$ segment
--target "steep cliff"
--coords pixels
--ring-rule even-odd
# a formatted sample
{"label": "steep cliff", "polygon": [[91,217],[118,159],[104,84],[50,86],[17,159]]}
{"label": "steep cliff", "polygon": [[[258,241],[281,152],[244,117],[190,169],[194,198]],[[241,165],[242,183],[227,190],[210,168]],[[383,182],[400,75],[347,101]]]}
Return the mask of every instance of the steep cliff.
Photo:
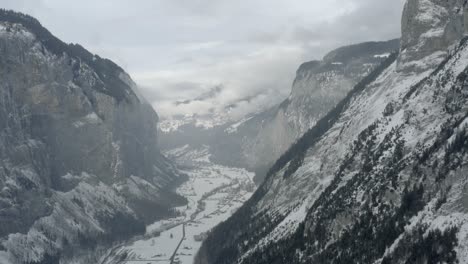
{"label": "steep cliff", "polygon": [[169,207],[185,201],[167,189],[183,178],[166,158],[161,155],[157,143],[157,116],[152,107],[137,95],[136,86],[127,74],[112,62],[90,53],[80,46],[61,42],[31,17],[10,11],[0,10],[0,213],[0,263],[57,263],[77,256],[89,249],[143,232],[146,223],[171,214]]}
{"label": "steep cliff", "polygon": [[236,131],[241,134],[245,130],[252,130],[249,126],[256,125],[259,129],[253,134],[242,137],[242,158],[247,167],[257,172],[258,183],[262,181],[267,170],[289,147],[340,101],[344,98],[351,89],[355,85],[373,70],[393,52],[398,49],[399,39],[385,42],[368,42],[339,48],[326,55],[322,61],[313,61],[302,64],[297,71],[289,98],[274,109],[259,122],[258,118],[250,120],[239,126]]}
{"label": "steep cliff", "polygon": [[466,13],[467,12],[466,1],[462,0],[439,1],[429,0],[420,0],[416,1],[408,1],[405,5],[402,23],[401,53],[398,59],[398,71],[423,71],[436,66],[446,57],[450,47],[458,42],[461,36],[465,34],[466,30],[465,24],[468,20]]}
{"label": "steep cliff", "polygon": [[216,228],[205,242],[198,255],[197,263],[461,263],[468,263],[468,206],[466,202],[468,151],[468,43],[464,35],[465,1],[407,0],[402,25],[402,42],[399,55],[394,54],[363,80],[340,102],[281,157],[270,170],[264,183],[249,201],[230,219]]}
{"label": "steep cliff", "polygon": [[230,166],[242,167],[256,172],[258,184],[262,182],[268,168],[301,136],[332,108],[364,77],[368,74],[399,47],[399,39],[382,42],[368,42],[339,48],[330,52],[320,61],[313,61],[302,64],[297,71],[295,80],[289,97],[279,104],[266,110],[260,110],[241,119],[230,122],[222,119],[213,122],[213,126],[206,127],[193,122],[188,123],[180,121],[184,124],[174,129],[174,124],[165,128],[162,136],[165,148],[173,148],[182,146],[187,144],[196,147],[200,145],[206,145],[210,147],[211,159],[215,162]]}

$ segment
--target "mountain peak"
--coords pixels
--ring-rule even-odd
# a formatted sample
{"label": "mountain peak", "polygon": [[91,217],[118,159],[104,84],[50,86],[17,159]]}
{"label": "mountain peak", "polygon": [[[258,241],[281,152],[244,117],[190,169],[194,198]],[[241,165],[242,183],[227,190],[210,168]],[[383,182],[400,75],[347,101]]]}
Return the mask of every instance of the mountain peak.
{"label": "mountain peak", "polygon": [[[82,62],[95,71],[99,78],[102,82],[92,87],[102,93],[106,94],[115,98],[119,101],[129,99],[129,96],[135,95],[135,91],[133,91],[132,85],[129,85],[127,80],[121,76],[126,74],[123,69],[109,59],[102,58],[97,55],[91,53],[79,44],[67,44],[56,37],[45,28],[41,24],[38,20],[28,15],[10,10],[0,9],[0,22],[10,26],[15,24],[20,25],[26,30],[34,35],[37,40],[51,53],[59,57],[65,54],[72,59],[75,59],[74,69],[79,72]],[[11,30],[8,26],[6,30]]]}

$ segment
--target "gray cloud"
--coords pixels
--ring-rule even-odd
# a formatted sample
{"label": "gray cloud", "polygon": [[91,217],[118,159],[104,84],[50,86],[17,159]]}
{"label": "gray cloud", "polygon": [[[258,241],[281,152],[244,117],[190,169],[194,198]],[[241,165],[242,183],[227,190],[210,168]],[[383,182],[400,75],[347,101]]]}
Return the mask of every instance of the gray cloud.
{"label": "gray cloud", "polygon": [[198,96],[193,99],[188,99],[181,101],[176,101],[174,104],[177,106],[184,104],[186,105],[197,101],[205,101],[209,100],[214,99],[222,92],[223,88],[223,86],[221,85],[219,85],[212,88],[206,92]]}
{"label": "gray cloud", "polygon": [[[177,114],[204,113],[237,102],[245,109],[254,110],[256,104],[270,104],[281,101],[287,96],[297,68],[302,62],[320,58],[331,49],[344,45],[371,40],[386,40],[400,36],[400,19],[404,0],[296,0],[292,1],[278,0],[106,0],[99,1],[91,0],[0,0],[0,7],[21,11],[37,17],[50,31],[65,41],[80,43],[91,51],[113,60],[126,69],[140,86],[142,91],[163,117]],[[176,107],[173,102],[193,99],[221,84],[224,88],[212,98]],[[242,98],[253,98],[243,102]]]}

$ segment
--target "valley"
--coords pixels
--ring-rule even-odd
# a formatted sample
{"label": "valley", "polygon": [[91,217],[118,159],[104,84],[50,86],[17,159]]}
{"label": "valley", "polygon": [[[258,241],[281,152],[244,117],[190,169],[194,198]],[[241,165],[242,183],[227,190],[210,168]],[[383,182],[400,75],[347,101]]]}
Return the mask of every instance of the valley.
{"label": "valley", "polygon": [[[131,67],[124,62],[122,67],[87,50],[79,44],[69,44],[57,38],[34,17],[0,7],[0,171],[0,264],[242,264],[455,263],[468,264],[468,56],[468,0],[402,0],[401,33],[361,36],[372,40],[393,37],[386,41],[370,41],[339,47],[335,46],[363,39],[347,36],[336,45],[326,44],[326,36],[312,34],[323,50],[315,53],[300,45],[302,64],[298,67],[288,98],[280,72],[294,73],[288,62],[293,54],[250,67],[232,59],[229,50],[234,32],[227,30],[229,37],[218,43],[193,41],[213,39],[211,33],[186,43],[175,37],[170,46],[181,46],[175,67],[149,51]],[[242,82],[228,82],[243,77],[208,60],[186,67],[200,50],[249,76]],[[152,45],[160,52],[167,47],[129,36],[138,43],[133,52]],[[248,41],[263,49],[280,37]],[[156,34],[157,27],[145,21],[155,36],[169,38],[172,34]],[[163,78],[151,85],[138,84],[143,79]],[[368,28],[356,24],[349,32],[355,36],[360,35],[358,28]],[[144,65],[154,60],[162,62],[159,69]],[[216,71],[207,70],[203,65],[215,65]],[[133,80],[123,67],[128,68],[137,79]],[[267,72],[256,68],[268,63]],[[260,62],[259,53],[249,59]],[[135,65],[142,65],[141,71],[134,72]],[[389,24],[400,25],[394,17]],[[294,36],[290,42],[303,42]],[[265,56],[278,53],[275,48]],[[172,23],[154,23],[166,27]],[[339,17],[336,24],[347,22]]]}
{"label": "valley", "polygon": [[112,248],[101,260],[101,264],[122,263],[134,264],[139,263],[176,263],[191,264],[202,242],[212,228],[226,219],[250,197],[255,188],[253,181],[253,174],[243,169],[233,168],[212,164],[209,159],[210,155],[207,148],[193,149],[185,146],[165,153],[170,157],[181,167],[182,172],[189,176],[189,180],[177,188],[177,193],[187,198],[188,202],[187,206],[177,207],[178,217],[162,220],[148,226],[145,235],[125,244]]}

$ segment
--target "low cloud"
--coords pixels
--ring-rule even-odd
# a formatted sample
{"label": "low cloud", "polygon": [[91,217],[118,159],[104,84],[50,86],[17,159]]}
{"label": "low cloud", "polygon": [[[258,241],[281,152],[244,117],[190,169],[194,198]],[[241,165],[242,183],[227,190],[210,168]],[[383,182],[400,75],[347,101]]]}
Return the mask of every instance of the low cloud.
{"label": "low cloud", "polygon": [[[297,67],[303,62],[320,58],[329,51],[339,46],[371,40],[387,40],[400,36],[400,22],[404,0],[331,0],[327,1],[311,0],[286,1],[280,0],[142,0],[137,1],[125,0],[101,1],[88,0],[76,1],[51,0],[0,0],[1,7],[22,11],[38,18],[48,29],[66,42],[78,42],[93,52],[113,60],[126,69],[140,86],[143,93],[163,118],[183,114],[206,114],[234,103],[239,106],[230,111],[241,117],[244,111],[253,111],[260,106],[271,105],[281,101],[288,96]],[[206,100],[193,100],[221,84],[223,90]],[[175,104],[186,100],[186,104]],[[242,101],[243,97],[252,99]]]}
{"label": "low cloud", "polygon": [[[244,107],[244,109],[251,109],[255,103],[259,104],[260,100],[244,100],[261,94],[268,94],[268,97],[263,98],[262,106],[277,103],[287,97],[294,78],[294,73],[303,55],[303,51],[299,48],[279,45],[260,49],[242,56],[236,56],[226,57],[222,60],[204,64],[197,64],[199,67],[189,66],[176,67],[171,71],[160,71],[148,72],[141,74],[135,73],[134,77],[146,88],[141,92],[150,94],[156,89],[168,94],[160,97],[166,99],[154,101],[154,106],[162,116],[198,114],[203,115],[210,113],[211,109],[221,110],[226,106],[243,100],[252,105],[252,107]],[[193,85],[185,91],[173,88],[178,86],[180,79],[189,80],[198,85]],[[223,89],[217,89],[213,94],[213,87],[219,87]],[[174,104],[174,102],[185,102],[184,104]],[[165,87],[159,90],[152,87]],[[194,90],[199,92],[193,95]],[[212,95],[207,98],[199,99],[202,97],[206,97]]]}

